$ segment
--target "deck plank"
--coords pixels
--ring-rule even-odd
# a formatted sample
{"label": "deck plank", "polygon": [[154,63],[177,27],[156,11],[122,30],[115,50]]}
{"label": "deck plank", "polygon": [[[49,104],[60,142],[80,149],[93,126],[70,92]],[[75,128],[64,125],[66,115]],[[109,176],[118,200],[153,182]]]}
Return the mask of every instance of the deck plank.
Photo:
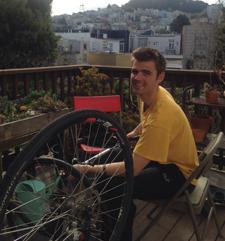
{"label": "deck plank", "polygon": [[[178,211],[170,210],[159,220],[159,222],[152,227],[146,235],[146,237],[143,237],[142,240],[149,240],[149,235],[153,237],[154,237],[154,241],[157,241],[164,240],[166,236],[167,236],[171,229],[175,224],[182,214],[177,212]],[[135,218],[134,222],[133,233],[133,240],[136,240],[143,231],[145,228],[151,221],[147,216],[150,211],[155,207],[155,204],[149,203]]]}
{"label": "deck plank", "polygon": [[[217,241],[224,241],[225,239],[225,216],[224,218],[223,220],[220,220],[221,222],[220,221],[221,229],[223,237],[218,236],[216,240]],[[225,208],[222,213],[223,213],[221,216],[223,215],[224,217],[225,215],[224,216],[225,210]],[[220,214],[220,211],[219,212]]]}
{"label": "deck plank", "polygon": [[[175,225],[166,239],[165,241],[175,241],[173,240],[180,241],[184,241],[191,240],[194,234],[194,232],[192,222],[188,213],[184,213],[182,217],[179,221],[176,226]],[[198,220],[199,225],[200,224],[202,220],[200,217]]]}
{"label": "deck plank", "polygon": [[149,231],[143,239],[143,241],[147,241],[152,240],[157,241],[161,241],[165,240],[171,231],[173,227],[174,227],[181,217],[182,214],[177,212],[177,211],[172,210],[168,210],[159,220]]}
{"label": "deck plank", "polygon": [[[205,240],[203,241],[216,241],[218,237],[218,232],[215,223],[214,219],[212,218],[210,222],[209,227],[207,230]],[[216,208],[218,221],[221,228],[222,228],[223,223],[225,219],[225,209],[221,207],[218,207]],[[200,226],[201,232],[205,227],[205,222],[202,222],[201,227]],[[196,241],[193,239],[191,239],[191,241]],[[206,221],[205,219],[204,221]]]}
{"label": "deck plank", "polygon": [[144,202],[145,205],[143,209],[142,207],[141,213],[138,207],[139,212],[137,211],[137,214],[134,221],[133,230],[133,240],[136,240],[137,238],[141,233],[147,225],[149,222],[149,218],[148,220],[147,215],[154,207],[154,205]]}
{"label": "deck plank", "polygon": [[[171,209],[164,214],[158,222],[152,227],[149,230],[146,234],[140,241],[196,241],[196,239],[194,231],[190,217],[188,213],[179,211]],[[144,201],[137,201],[137,214],[134,221],[133,232],[133,241],[136,241],[139,236],[144,229],[150,221],[147,217],[147,214],[154,208],[153,204],[142,202]],[[216,227],[214,221],[211,221],[204,241],[225,241],[225,239],[218,237]],[[222,228],[223,234],[225,237],[225,207],[220,207],[217,211],[220,225]],[[202,230],[204,227],[204,222],[206,218],[203,215],[199,215],[197,219],[199,227]]]}

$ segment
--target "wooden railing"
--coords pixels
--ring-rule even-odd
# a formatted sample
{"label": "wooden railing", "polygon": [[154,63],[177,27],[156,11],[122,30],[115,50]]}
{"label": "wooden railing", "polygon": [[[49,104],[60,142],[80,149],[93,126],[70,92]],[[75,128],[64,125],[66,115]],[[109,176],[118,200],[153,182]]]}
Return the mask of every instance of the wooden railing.
{"label": "wooden railing", "polygon": [[[58,94],[62,100],[67,96],[75,95],[73,88],[73,82],[75,78],[80,72],[80,67],[87,68],[93,66],[83,65],[70,65],[68,66],[47,67],[18,69],[12,69],[0,70],[0,96],[8,96],[9,99],[16,99],[28,95],[31,90],[42,90],[51,91]],[[174,94],[177,86],[183,88],[189,85],[194,85],[197,92],[199,89],[203,82],[216,83],[217,81],[217,75],[212,71],[188,70],[177,70],[167,69],[164,84],[171,89],[172,94]],[[98,71],[105,73],[110,77],[111,81],[110,85],[113,90],[114,86],[114,80],[115,78],[119,79],[119,94],[123,97],[124,89],[124,83],[129,81],[130,73],[130,67],[99,66],[95,66],[100,70]]]}

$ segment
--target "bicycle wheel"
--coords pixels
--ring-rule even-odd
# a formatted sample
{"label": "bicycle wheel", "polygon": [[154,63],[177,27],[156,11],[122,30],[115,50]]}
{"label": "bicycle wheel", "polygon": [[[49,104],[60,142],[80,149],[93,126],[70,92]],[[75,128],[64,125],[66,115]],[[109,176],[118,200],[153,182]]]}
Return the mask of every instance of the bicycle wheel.
{"label": "bicycle wheel", "polygon": [[[67,114],[53,122],[36,135],[18,156],[2,181],[0,197],[0,240],[55,240],[81,241],[108,240],[112,241],[118,240],[125,223],[132,195],[132,176],[133,172],[131,154],[126,136],[118,124],[106,114],[98,111],[90,110],[84,110]],[[80,173],[71,165],[78,163],[88,163],[94,165],[102,163],[111,163],[123,160],[125,167],[125,173],[123,177],[118,177],[116,173],[110,176],[100,173],[92,174]]]}

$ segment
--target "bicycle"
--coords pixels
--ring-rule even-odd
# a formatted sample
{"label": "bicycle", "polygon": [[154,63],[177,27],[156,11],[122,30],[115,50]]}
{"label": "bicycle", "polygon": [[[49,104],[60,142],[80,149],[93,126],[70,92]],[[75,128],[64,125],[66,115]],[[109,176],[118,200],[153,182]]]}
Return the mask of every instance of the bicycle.
{"label": "bicycle", "polygon": [[[133,176],[133,170],[131,154],[128,141],[125,134],[117,122],[105,113],[93,110],[82,110],[69,113],[59,118],[40,131],[21,152],[7,172],[1,184],[0,203],[0,240],[50,240],[59,241],[64,240],[71,241],[118,240],[123,229],[131,200]],[[115,186],[116,174],[112,176],[106,176],[103,172],[94,175],[82,174],[74,168],[72,164],[87,163],[93,165],[118,161],[118,155],[122,156],[126,170],[121,182]],[[109,205],[115,200],[120,200],[116,208]]]}

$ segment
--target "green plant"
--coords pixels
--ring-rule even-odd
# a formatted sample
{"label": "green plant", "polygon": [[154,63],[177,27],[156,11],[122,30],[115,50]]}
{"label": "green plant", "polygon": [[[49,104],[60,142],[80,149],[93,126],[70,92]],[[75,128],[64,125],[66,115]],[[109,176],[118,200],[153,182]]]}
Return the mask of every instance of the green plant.
{"label": "green plant", "polygon": [[42,91],[33,91],[22,100],[20,104],[25,106],[27,107],[23,109],[30,109],[41,112],[45,112],[63,109],[67,107],[64,102],[60,101],[58,97],[55,93],[47,92],[46,93],[43,89]]}
{"label": "green plant", "polygon": [[0,109],[1,119],[4,119],[4,121],[10,121],[14,120],[14,117],[15,119],[17,109],[16,108],[16,104],[9,100],[7,96],[0,96]]}
{"label": "green plant", "polygon": [[109,94],[111,93],[110,88],[109,78],[106,74],[102,73],[100,73],[98,69],[94,67],[86,69],[80,67],[80,75],[76,76],[74,83],[74,94],[77,95],[83,96],[88,95],[86,96],[94,95],[98,95]]}
{"label": "green plant", "polygon": [[0,123],[8,122],[20,119],[27,117],[36,113],[40,113],[52,111],[55,111],[63,109],[67,107],[65,103],[59,100],[58,99],[56,94],[48,93],[44,91],[34,91],[29,94],[29,95],[22,99],[13,101],[12,100],[8,100],[8,96],[1,97],[0,95]]}
{"label": "green plant", "polygon": [[40,97],[36,100],[33,100],[29,105],[29,107],[33,110],[35,110],[41,112],[45,112],[58,110],[63,109],[67,107],[64,102],[61,101],[56,99],[56,98],[53,94],[53,96],[46,94],[45,95]]}
{"label": "green plant", "polygon": [[[26,105],[31,103],[32,101],[44,96],[46,93],[44,90],[39,91],[35,90],[36,91],[32,91],[31,93],[24,97],[23,101],[22,99],[23,104],[24,104]],[[50,95],[51,95],[51,93],[47,93]]]}

